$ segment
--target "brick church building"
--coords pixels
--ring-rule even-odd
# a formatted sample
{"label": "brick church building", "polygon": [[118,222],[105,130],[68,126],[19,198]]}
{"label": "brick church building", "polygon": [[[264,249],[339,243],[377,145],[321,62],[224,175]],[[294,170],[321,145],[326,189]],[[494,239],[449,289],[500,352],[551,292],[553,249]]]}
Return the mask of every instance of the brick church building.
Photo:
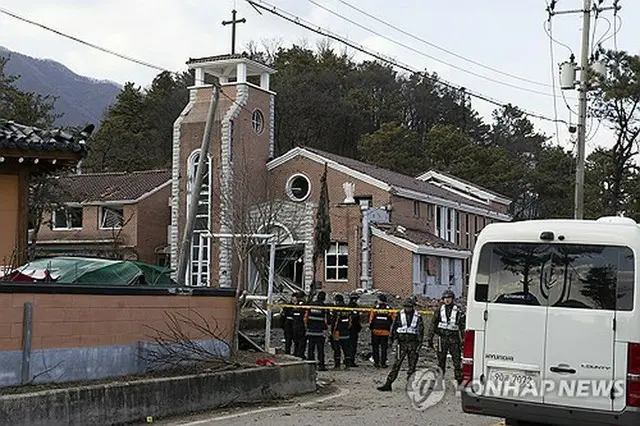
{"label": "brick church building", "polygon": [[[275,233],[278,239],[276,262],[277,282],[294,284],[308,291],[314,279],[326,291],[351,291],[358,288],[375,289],[403,296],[415,294],[438,298],[447,287],[461,294],[466,282],[469,260],[478,233],[488,223],[511,220],[507,212],[510,202],[506,197],[451,175],[429,171],[418,177],[407,176],[348,158],[310,148],[295,148],[278,157],[274,157],[274,121],[276,94],[270,90],[270,77],[274,70],[241,54],[189,59],[188,66],[195,71],[195,85],[190,88],[190,100],[174,125],[170,239],[172,268],[177,268],[180,245],[204,132],[214,87],[209,82],[217,78],[222,87],[211,135],[211,148],[207,156],[207,168],[197,208],[194,236],[185,280],[187,285],[231,287],[243,281],[250,289],[262,281],[264,270],[260,247],[247,247],[245,235]],[[324,254],[313,277],[313,232],[323,172],[326,166],[332,231],[330,249]]]}

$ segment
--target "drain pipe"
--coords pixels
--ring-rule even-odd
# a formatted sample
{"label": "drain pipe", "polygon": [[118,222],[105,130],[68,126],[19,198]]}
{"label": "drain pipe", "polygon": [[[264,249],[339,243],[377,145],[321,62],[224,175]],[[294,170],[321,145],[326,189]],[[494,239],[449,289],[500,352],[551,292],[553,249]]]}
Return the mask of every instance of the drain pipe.
{"label": "drain pipe", "polygon": [[361,205],[362,219],[362,235],[361,262],[362,266],[361,277],[361,288],[367,290],[371,290],[370,261],[370,235],[369,208],[365,205]]}

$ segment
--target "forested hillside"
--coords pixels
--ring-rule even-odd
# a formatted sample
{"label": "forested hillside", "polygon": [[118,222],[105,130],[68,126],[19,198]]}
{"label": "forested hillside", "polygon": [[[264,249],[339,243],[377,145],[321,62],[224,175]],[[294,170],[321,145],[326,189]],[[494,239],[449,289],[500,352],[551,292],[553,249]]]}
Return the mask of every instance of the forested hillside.
{"label": "forested hillside", "polygon": [[56,97],[55,111],[59,116],[56,121],[55,125],[72,126],[81,126],[88,123],[98,124],[107,109],[114,101],[121,88],[118,84],[110,82],[100,81],[76,74],[62,64],[49,60],[30,57],[16,52],[12,52],[0,46],[0,56],[9,59],[5,67],[6,74],[20,76],[20,79],[16,82],[17,88],[24,92],[32,92]]}

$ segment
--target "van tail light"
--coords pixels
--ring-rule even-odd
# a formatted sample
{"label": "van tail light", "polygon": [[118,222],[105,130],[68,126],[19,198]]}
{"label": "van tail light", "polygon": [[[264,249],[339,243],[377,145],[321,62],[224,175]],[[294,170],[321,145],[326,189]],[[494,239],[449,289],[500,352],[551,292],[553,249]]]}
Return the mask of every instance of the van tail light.
{"label": "van tail light", "polygon": [[640,343],[630,343],[628,347],[628,357],[627,380],[627,406],[632,407],[640,407]]}
{"label": "van tail light", "polygon": [[463,350],[462,365],[462,384],[464,387],[468,386],[471,382],[473,378],[473,359],[474,351],[475,331],[471,330],[466,330],[464,336]]}

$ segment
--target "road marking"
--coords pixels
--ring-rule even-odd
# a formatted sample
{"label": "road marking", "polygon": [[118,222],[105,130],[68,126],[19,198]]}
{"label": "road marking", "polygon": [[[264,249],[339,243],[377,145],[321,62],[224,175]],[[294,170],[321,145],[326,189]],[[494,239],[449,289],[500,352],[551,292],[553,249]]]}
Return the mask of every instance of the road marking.
{"label": "road marking", "polygon": [[205,419],[187,423],[180,423],[176,426],[195,426],[223,420],[227,420],[254,414],[281,410],[291,408],[305,407],[334,399],[340,397],[345,396],[350,393],[348,389],[341,389],[339,393],[327,396],[297,404],[290,404],[274,407],[269,407],[233,414]]}

